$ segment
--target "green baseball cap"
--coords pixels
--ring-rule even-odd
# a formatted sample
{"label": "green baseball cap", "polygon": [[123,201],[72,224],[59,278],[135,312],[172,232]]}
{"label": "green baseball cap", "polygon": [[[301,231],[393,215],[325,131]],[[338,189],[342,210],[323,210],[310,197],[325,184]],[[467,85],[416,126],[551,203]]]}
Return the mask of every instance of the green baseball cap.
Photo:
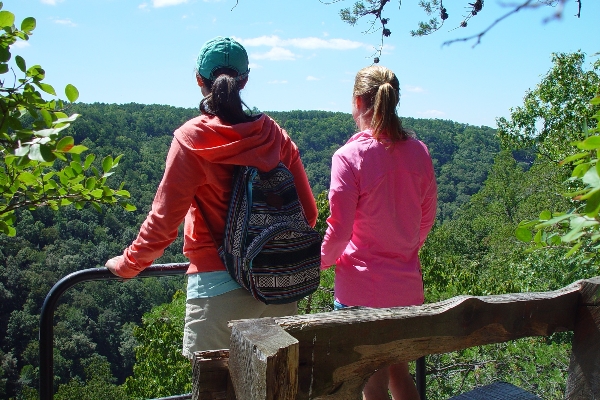
{"label": "green baseball cap", "polygon": [[200,76],[211,81],[217,78],[213,74],[218,68],[229,68],[239,73],[235,80],[241,80],[247,78],[249,71],[248,64],[249,64],[247,52],[241,44],[233,39],[228,37],[217,37],[206,42],[201,49],[197,59],[196,69]]}

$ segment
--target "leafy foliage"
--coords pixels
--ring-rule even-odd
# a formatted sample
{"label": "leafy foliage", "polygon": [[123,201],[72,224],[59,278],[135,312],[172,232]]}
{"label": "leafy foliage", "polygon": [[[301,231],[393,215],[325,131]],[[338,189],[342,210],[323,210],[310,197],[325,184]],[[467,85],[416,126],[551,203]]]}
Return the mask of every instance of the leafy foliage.
{"label": "leafy foliage", "polygon": [[[73,136],[61,136],[61,132],[68,128],[77,118],[77,113],[70,116],[64,113],[65,102],[61,100],[44,100],[40,91],[56,96],[56,91],[50,84],[43,82],[46,73],[40,65],[27,66],[24,59],[17,55],[13,61],[23,77],[15,80],[10,84],[6,75],[11,69],[8,62],[12,60],[11,47],[17,40],[28,40],[36,26],[35,18],[28,17],[21,22],[20,29],[15,27],[15,15],[4,10],[0,12],[0,74],[5,75],[0,81],[0,152],[2,159],[0,170],[0,232],[15,236],[16,209],[34,209],[40,206],[48,206],[55,210],[59,207],[73,204],[80,209],[86,203],[90,203],[100,210],[99,204],[119,204],[132,211],[133,206],[123,199],[129,197],[129,193],[121,188],[116,190],[110,188],[106,181],[118,165],[120,157],[106,156],[102,161],[100,169],[94,166],[95,155],[90,154],[82,160],[81,154],[87,150],[85,146],[75,144]],[[79,95],[77,89],[69,83],[64,90],[69,102],[75,102]]]}
{"label": "leafy foliage", "polygon": [[550,70],[542,79],[535,89],[526,93],[523,105],[512,109],[510,119],[502,118],[497,119],[498,127],[498,135],[505,147],[515,149],[533,149],[548,160],[557,162],[568,156],[573,151],[569,143],[584,139],[582,131],[583,124],[592,117],[599,107],[587,101],[596,95],[600,84],[600,61],[596,61],[588,71],[584,69],[585,55],[579,52],[569,54],[561,53],[552,55],[553,66]]}
{"label": "leafy foliage", "polygon": [[191,392],[191,363],[181,355],[185,310],[185,295],[184,291],[177,291],[173,297],[172,302],[156,307],[150,312],[144,315],[142,326],[134,328],[134,335],[140,345],[136,347],[136,357],[137,361],[133,369],[134,374],[126,380],[124,387],[130,398],[154,398]]}
{"label": "leafy foliage", "polygon": [[[566,193],[565,196],[573,200],[573,208],[567,212],[553,212],[547,209],[540,213],[539,218],[522,222],[516,230],[515,235],[524,242],[533,242],[533,249],[542,249],[550,246],[567,247],[565,257],[569,257],[578,252],[584,252],[586,263],[598,264],[598,252],[600,236],[600,177],[598,159],[598,152],[600,148],[600,108],[593,117],[597,122],[595,128],[585,130],[582,135],[587,137],[583,140],[574,143],[577,148],[584,151],[572,155],[563,160],[561,164],[572,164],[573,168],[569,182],[575,182],[575,187],[582,188],[574,192]],[[589,104],[600,105],[600,96],[596,96]]]}

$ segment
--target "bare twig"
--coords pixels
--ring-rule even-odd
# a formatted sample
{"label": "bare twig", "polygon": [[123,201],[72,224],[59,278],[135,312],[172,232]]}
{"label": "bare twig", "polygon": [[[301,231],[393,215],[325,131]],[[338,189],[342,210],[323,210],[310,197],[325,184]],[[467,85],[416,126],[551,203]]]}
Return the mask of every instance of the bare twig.
{"label": "bare twig", "polygon": [[523,3],[515,7],[514,9],[497,19],[490,25],[485,29],[479,33],[468,37],[455,39],[448,41],[444,42],[443,45],[449,45],[456,42],[464,42],[472,40],[477,38],[477,42],[472,46],[474,47],[481,43],[481,38],[488,32],[496,25],[503,20],[525,8],[533,7],[531,6],[532,0],[528,0]]}

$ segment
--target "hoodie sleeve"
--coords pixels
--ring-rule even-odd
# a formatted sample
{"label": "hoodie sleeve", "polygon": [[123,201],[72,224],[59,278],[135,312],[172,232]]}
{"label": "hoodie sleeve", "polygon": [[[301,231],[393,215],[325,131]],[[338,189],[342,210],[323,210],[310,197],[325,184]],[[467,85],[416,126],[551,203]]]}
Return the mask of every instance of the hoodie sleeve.
{"label": "hoodie sleeve", "polygon": [[178,228],[183,221],[193,201],[197,188],[202,182],[202,168],[195,165],[199,163],[198,157],[181,146],[177,139],[173,139],[167,158],[164,174],[154,199],[151,210],[141,227],[138,235],[134,242],[124,251],[123,257],[116,267],[117,274],[124,278],[130,278],[135,276],[150,265],[163,254],[165,248],[175,240],[178,234]]}

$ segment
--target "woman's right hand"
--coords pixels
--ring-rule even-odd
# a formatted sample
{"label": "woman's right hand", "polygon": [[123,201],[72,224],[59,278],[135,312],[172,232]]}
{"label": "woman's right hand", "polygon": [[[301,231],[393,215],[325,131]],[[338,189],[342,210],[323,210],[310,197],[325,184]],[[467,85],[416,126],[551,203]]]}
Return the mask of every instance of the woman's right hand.
{"label": "woman's right hand", "polygon": [[122,261],[123,255],[119,255],[121,256],[117,256],[110,259],[105,263],[105,267],[106,267],[115,275],[120,277],[120,276],[116,271],[117,265]]}

